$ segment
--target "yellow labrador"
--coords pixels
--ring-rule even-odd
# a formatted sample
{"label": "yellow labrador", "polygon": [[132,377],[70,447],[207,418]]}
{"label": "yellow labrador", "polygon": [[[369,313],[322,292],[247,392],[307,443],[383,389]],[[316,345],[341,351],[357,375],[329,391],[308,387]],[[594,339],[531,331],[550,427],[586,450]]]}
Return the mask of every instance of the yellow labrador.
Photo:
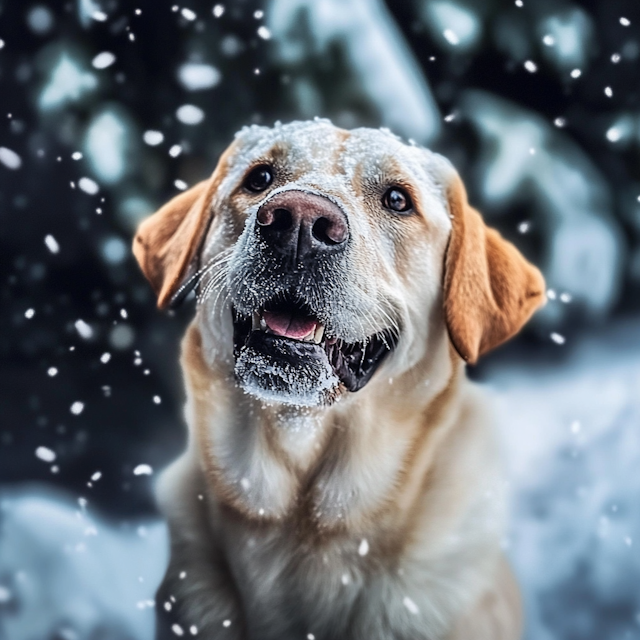
{"label": "yellow labrador", "polygon": [[141,224],[133,250],[163,309],[197,288],[197,312],[183,343],[182,363],[186,384],[189,445],[160,481],[159,498],[171,530],[171,560],[157,598],[158,638],[180,635],[241,640],[516,640],[520,634],[519,591],[500,549],[504,512],[503,482],[489,414],[479,391],[465,378],[465,365],[515,334],[544,300],[543,276],[469,206],[461,179],[442,156],[401,142],[388,132],[362,128],[348,132],[320,120],[243,129],[222,157],[211,178],[182,193]]}

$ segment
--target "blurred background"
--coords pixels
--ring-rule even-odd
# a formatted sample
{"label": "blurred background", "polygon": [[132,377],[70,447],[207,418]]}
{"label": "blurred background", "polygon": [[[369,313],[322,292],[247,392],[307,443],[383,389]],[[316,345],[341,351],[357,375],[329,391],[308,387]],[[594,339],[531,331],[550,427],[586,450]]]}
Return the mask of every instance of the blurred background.
{"label": "blurred background", "polygon": [[156,512],[152,493],[155,476],[184,446],[182,383],[178,366],[179,340],[194,310],[189,304],[174,314],[160,312],[129,251],[136,224],[166,200],[208,175],[236,130],[245,124],[326,117],[342,127],[379,126],[449,156],[464,178],[473,204],[545,272],[549,303],[520,336],[469,371],[496,399],[513,497],[513,524],[505,543],[524,589],[529,639],[610,640],[640,638],[640,151],[640,4],[635,0],[252,0],[165,2],[161,0],[0,0],[0,631],[1,640],[146,640],[152,638],[153,594],[165,566],[167,533]]}

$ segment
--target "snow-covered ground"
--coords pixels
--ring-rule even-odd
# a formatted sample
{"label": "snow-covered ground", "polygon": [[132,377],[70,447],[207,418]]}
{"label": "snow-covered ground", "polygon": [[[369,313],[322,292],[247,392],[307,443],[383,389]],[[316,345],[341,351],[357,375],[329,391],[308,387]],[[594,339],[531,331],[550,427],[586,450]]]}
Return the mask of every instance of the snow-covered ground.
{"label": "snow-covered ground", "polygon": [[[512,530],[506,543],[526,595],[528,640],[620,640],[640,637],[640,381],[640,327],[619,324],[605,334],[585,340],[559,365],[523,363],[490,371],[488,384],[497,400],[499,420],[513,492]],[[125,529],[110,524],[70,498],[34,490],[3,490],[0,517],[0,638],[9,640],[88,639],[149,640],[152,636],[153,611],[150,604],[166,560],[166,530],[162,523],[137,522]]]}
{"label": "snow-covered ground", "polygon": [[0,640],[153,640],[153,600],[155,590],[164,572],[167,556],[167,530],[162,522],[138,522],[127,527],[119,527],[91,514],[91,509],[73,501],[71,497],[43,490],[0,490]]}
{"label": "snow-covered ground", "polygon": [[525,591],[529,640],[616,640],[640,638],[640,322],[612,326],[605,335],[584,341],[562,365],[532,366],[524,361],[519,368],[497,371],[490,375],[492,386],[498,390],[502,433],[513,493],[510,553]]}

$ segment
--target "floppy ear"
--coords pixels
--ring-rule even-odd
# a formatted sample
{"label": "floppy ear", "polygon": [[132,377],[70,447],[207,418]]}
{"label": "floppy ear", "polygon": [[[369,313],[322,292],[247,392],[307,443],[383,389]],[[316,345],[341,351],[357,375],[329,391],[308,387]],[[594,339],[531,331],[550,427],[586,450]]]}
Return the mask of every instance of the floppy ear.
{"label": "floppy ear", "polygon": [[233,142],[221,156],[211,177],[177,196],[140,224],[133,242],[133,252],[143,272],[157,295],[158,308],[176,307],[197,284],[197,267],[195,258],[201,247],[214,216],[212,205],[215,192],[225,176],[230,159],[237,145]]}
{"label": "floppy ear", "polygon": [[143,272],[157,295],[157,302],[159,309],[177,305],[189,291],[188,287],[181,288],[192,275],[195,270],[192,265],[211,218],[211,189],[212,179],[200,183],[175,197],[140,224],[133,242],[133,252]]}
{"label": "floppy ear", "polygon": [[473,365],[480,356],[499,345],[517,333],[537,308],[545,302],[545,283],[540,271],[528,262],[512,244],[501,237],[499,233],[485,225],[480,214],[469,206],[465,189],[461,179],[456,175],[449,186],[447,196],[452,222],[452,230],[445,260],[444,301],[445,318],[451,341],[462,358]]}

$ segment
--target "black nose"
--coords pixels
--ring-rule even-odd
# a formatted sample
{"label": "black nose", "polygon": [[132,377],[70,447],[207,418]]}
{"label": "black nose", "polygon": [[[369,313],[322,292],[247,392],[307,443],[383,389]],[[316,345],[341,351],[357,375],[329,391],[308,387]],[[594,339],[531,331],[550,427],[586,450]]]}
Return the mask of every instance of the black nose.
{"label": "black nose", "polygon": [[349,236],[349,231],[345,215],[339,207],[326,197],[297,191],[287,191],[276,195],[269,200],[258,210],[257,217],[258,230],[264,239],[273,249],[286,256],[299,260],[338,251],[344,248]]}

